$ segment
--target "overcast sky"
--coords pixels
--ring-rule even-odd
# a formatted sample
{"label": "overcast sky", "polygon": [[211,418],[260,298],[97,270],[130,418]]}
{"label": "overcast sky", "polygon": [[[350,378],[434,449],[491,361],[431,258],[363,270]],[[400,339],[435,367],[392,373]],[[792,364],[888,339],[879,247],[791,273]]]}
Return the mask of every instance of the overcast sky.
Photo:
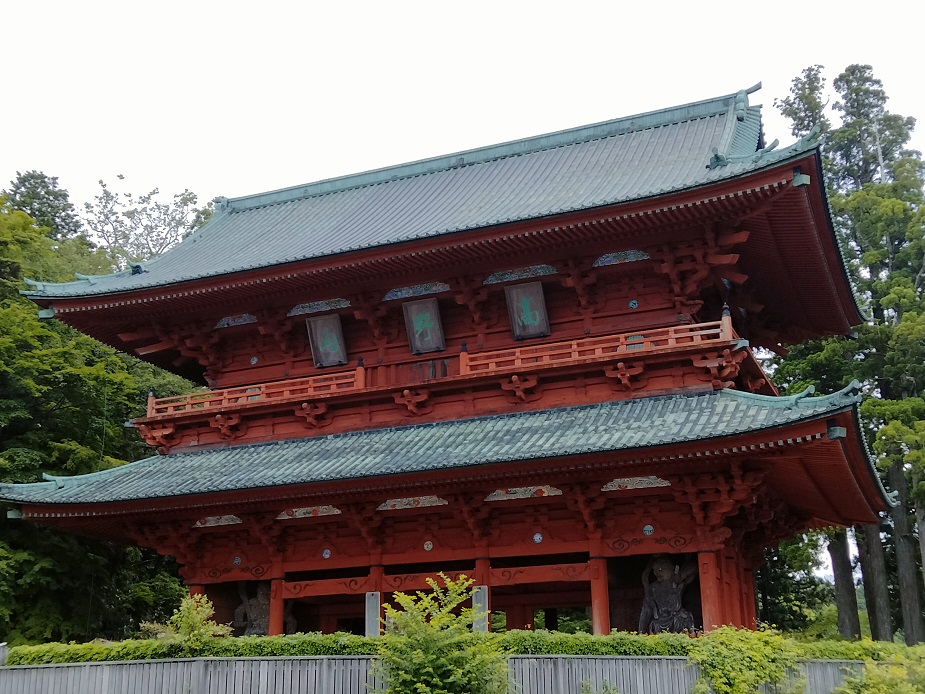
{"label": "overcast sky", "polygon": [[[793,141],[772,105],[773,98],[787,96],[790,80],[809,64],[823,63],[830,81],[849,63],[869,63],[885,85],[893,112],[925,118],[921,61],[910,55],[921,48],[894,32],[918,31],[925,12],[908,2],[866,3],[863,16],[852,1],[772,4],[752,2],[503,2],[237,2],[231,1],[73,2],[22,0],[5,4],[0,54],[4,100],[1,110],[0,189],[19,171],[36,169],[57,177],[77,205],[97,193],[97,180],[126,175],[125,189],[139,194],[157,185],[165,194],[190,189],[204,201],[218,195],[235,197],[481,146],[731,93],[761,81],[765,87],[750,99],[763,104],[768,140]],[[925,122],[913,145],[925,150]]]}

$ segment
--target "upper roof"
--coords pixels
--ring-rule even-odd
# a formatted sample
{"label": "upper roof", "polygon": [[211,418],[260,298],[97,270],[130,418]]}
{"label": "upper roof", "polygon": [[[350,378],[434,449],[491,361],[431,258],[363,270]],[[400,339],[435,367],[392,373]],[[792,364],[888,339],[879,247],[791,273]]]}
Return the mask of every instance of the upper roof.
{"label": "upper roof", "polygon": [[[152,457],[112,469],[76,477],[50,477],[46,482],[0,486],[0,500],[26,504],[87,504],[162,499],[245,490],[362,479],[604,452],[636,450],[686,442],[716,440],[831,417],[840,412],[856,411],[858,383],[826,397],[806,397],[812,390],[790,397],[761,396],[728,389],[691,394],[662,396],[357,432]],[[886,505],[886,495],[868,459],[865,470],[852,469],[857,488],[868,491],[851,497],[852,504],[865,497],[869,506]],[[778,441],[773,433],[767,441]]]}
{"label": "upper roof", "polygon": [[781,150],[763,149],[760,106],[749,106],[747,96],[761,85],[749,89],[703,101],[525,139],[267,193],[221,201],[211,221],[164,255],[114,275],[83,277],[71,283],[34,283],[27,295],[36,299],[94,296],[134,291],[349,252],[363,249],[659,196],[741,176],[813,149],[805,140]]}

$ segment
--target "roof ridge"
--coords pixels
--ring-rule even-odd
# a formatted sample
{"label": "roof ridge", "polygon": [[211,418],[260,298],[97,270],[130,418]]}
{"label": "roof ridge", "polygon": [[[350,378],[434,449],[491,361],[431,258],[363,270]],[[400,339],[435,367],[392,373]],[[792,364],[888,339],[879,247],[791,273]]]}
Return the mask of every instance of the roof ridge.
{"label": "roof ridge", "polygon": [[717,97],[553,132],[366,171],[285,188],[234,198],[224,198],[217,206],[228,212],[238,212],[422,175],[577,144],[698,119],[732,113],[737,117],[743,101],[747,106],[747,95],[762,87],[760,82],[751,88]]}

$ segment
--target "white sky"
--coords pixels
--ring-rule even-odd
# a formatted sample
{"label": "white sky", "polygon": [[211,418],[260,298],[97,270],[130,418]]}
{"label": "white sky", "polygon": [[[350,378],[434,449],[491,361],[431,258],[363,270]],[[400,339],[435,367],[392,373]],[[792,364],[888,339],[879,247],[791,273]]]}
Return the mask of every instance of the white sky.
{"label": "white sky", "polygon": [[[786,96],[791,79],[811,63],[825,64],[829,81],[850,63],[869,63],[884,83],[893,112],[925,118],[920,46],[910,44],[909,31],[917,32],[925,13],[910,2],[844,0],[776,5],[754,2],[541,2],[278,2],[250,3],[206,0],[131,2],[11,0],[0,14],[3,103],[0,107],[0,189],[20,171],[36,169],[58,177],[77,206],[97,193],[97,180],[126,175],[125,189],[138,194],[156,186],[165,194],[190,189],[204,201],[218,195],[234,197],[481,146],[721,95],[764,82],[751,103],[763,103],[768,140],[792,141],[788,127],[772,107],[773,98]],[[913,145],[925,150],[925,122]]]}

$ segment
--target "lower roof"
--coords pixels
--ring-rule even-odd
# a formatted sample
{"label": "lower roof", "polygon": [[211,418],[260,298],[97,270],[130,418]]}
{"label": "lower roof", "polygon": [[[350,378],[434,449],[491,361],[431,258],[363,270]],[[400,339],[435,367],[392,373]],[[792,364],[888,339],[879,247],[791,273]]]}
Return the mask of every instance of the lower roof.
{"label": "lower roof", "polygon": [[[856,409],[859,397],[856,383],[841,391],[824,397],[807,397],[812,390],[790,397],[763,396],[730,390],[671,395],[356,432],[157,456],[89,475],[70,477],[46,477],[47,482],[0,486],[0,500],[21,504],[96,504],[233,492],[241,490],[355,480],[587,454],[637,450],[674,444],[723,439],[829,417]],[[890,503],[868,459],[868,468],[884,507]],[[871,480],[858,480],[862,487],[870,488]]]}

